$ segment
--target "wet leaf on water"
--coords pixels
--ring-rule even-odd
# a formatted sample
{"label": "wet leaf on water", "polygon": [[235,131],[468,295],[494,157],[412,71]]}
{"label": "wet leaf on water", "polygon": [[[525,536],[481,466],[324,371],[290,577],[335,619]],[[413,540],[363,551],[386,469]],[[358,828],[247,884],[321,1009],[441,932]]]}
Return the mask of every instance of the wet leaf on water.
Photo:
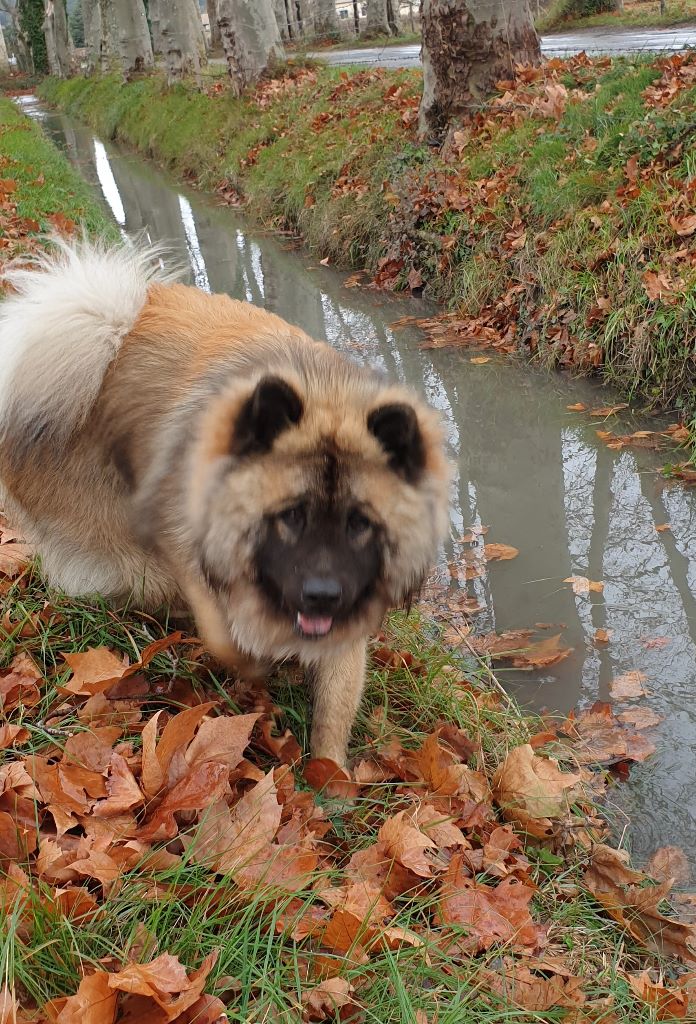
{"label": "wet leaf on water", "polygon": [[567,405],[566,407],[568,411],[578,412],[582,412],[586,411],[587,407],[584,403],[578,401],[578,403]]}
{"label": "wet leaf on water", "polygon": [[487,561],[504,560],[510,560],[515,558],[519,553],[518,549],[510,545],[495,543],[491,543],[484,546],[484,555]]}
{"label": "wet leaf on water", "polygon": [[590,410],[590,416],[600,418],[605,418],[612,415],[624,409],[628,408],[628,403],[618,403],[611,406],[594,408]]}
{"label": "wet leaf on water", "polygon": [[659,724],[664,720],[662,716],[649,708],[638,707],[628,709],[619,713],[617,717],[620,721],[637,729],[651,728]]}
{"label": "wet leaf on water", "polygon": [[590,580],[586,577],[580,576],[571,576],[563,580],[564,583],[571,583],[574,594],[581,595],[585,595],[591,592],[595,592],[599,593],[603,592],[604,586],[603,582]]}
{"label": "wet leaf on water", "polygon": [[650,858],[646,866],[646,871],[651,877],[663,882],[671,880],[675,884],[681,886],[688,885],[691,877],[691,870],[687,856],[681,848],[674,846],[664,846],[655,851]]}
{"label": "wet leaf on water", "polygon": [[655,526],[656,532],[665,532],[671,530],[671,524],[667,523],[665,524],[660,524]]}
{"label": "wet leaf on water", "polygon": [[633,729],[627,728],[616,718],[610,705],[605,702],[595,702],[591,707],[577,714],[572,712],[561,728],[561,732],[573,740],[573,753],[578,762],[583,765],[601,765],[608,766],[625,761],[635,761],[642,762],[655,752],[654,744]]}
{"label": "wet leaf on water", "polygon": [[594,642],[599,643],[608,643],[613,635],[613,630],[609,629],[601,628],[596,628],[594,635]]}
{"label": "wet leaf on water", "polygon": [[481,365],[485,364],[490,361],[491,361],[491,357],[483,356],[477,356],[479,357],[474,357],[469,360],[469,362],[475,365]]}
{"label": "wet leaf on water", "polygon": [[647,677],[640,670],[632,670],[615,677],[610,684],[610,692],[613,699],[617,701],[635,699],[645,696],[649,693],[643,685]]}

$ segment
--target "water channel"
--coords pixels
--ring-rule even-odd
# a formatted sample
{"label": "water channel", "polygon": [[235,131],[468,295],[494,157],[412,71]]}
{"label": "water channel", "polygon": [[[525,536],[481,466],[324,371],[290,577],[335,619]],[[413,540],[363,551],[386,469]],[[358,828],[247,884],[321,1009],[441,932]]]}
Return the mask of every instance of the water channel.
{"label": "water channel", "polygon": [[[661,845],[681,845],[691,859],[696,883],[696,491],[665,482],[655,471],[664,457],[638,449],[611,450],[596,437],[598,422],[566,408],[580,401],[589,407],[611,403],[606,391],[560,375],[548,375],[495,356],[485,364],[471,363],[472,350],[422,350],[423,334],[416,328],[394,329],[391,324],[403,315],[429,315],[421,302],[345,285],[349,276],[320,265],[317,259],[249,225],[241,214],[175,183],[144,160],[95,136],[91,130],[63,115],[42,109],[32,96],[21,103],[85,177],[123,232],[146,231],[152,240],[165,240],[187,259],[192,283],[264,306],[310,333],[420,389],[444,416],[457,472],[444,560],[454,562],[462,555],[461,535],[473,524],[490,525],[486,540],[513,545],[521,552],[514,560],[492,564],[486,575],[467,584],[484,609],[475,621],[477,631],[503,630],[547,623],[562,625],[563,643],[574,648],[571,656],[542,672],[499,675],[525,706],[565,711],[608,697],[609,681],[618,674],[637,669],[645,674],[649,695],[641,701],[665,717],[650,734],[658,747],[655,757],[631,770],[630,781],[613,790],[613,800],[630,824],[629,843],[639,864]],[[562,581],[573,574],[604,582],[604,592],[580,596]],[[626,434],[647,424],[628,411],[612,418],[608,428]],[[593,641],[597,627],[613,631],[609,644],[599,646]]]}

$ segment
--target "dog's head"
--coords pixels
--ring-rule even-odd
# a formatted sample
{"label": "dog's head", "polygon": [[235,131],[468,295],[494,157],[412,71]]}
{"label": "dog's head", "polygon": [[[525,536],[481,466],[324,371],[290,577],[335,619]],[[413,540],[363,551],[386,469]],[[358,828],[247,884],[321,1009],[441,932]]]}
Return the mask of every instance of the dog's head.
{"label": "dog's head", "polygon": [[229,620],[244,619],[243,628],[259,640],[265,634],[270,646],[321,645],[363,635],[376,627],[388,606],[400,604],[418,587],[435,556],[446,510],[448,477],[440,431],[432,413],[407,391],[378,386],[374,378],[356,367],[336,373],[333,359],[330,372],[309,377],[281,371],[261,377],[245,393],[212,409],[203,434],[209,449],[201,464],[208,467],[197,514],[200,521],[198,551],[201,570],[220,601],[229,600]]}

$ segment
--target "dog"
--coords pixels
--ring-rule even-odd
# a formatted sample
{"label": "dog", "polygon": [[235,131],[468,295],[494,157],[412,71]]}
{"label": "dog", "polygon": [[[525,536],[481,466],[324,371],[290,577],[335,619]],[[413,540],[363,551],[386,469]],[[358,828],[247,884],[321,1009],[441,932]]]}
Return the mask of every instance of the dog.
{"label": "dog", "polygon": [[13,291],[0,307],[0,493],[7,515],[37,549],[47,583],[71,596],[101,595],[115,604],[130,599],[149,609],[183,598],[191,610],[203,641],[219,662],[250,677],[272,664],[297,657],[313,685],[311,755],[344,764],[349,737],[364,686],[367,638],[378,629],[387,609],[404,604],[418,588],[433,563],[446,526],[450,475],[440,418],[411,391],[389,383],[261,308],[174,282],[163,270],[158,253],[133,243],[97,244],[84,239],[56,242],[29,267],[12,269],[5,275]]}

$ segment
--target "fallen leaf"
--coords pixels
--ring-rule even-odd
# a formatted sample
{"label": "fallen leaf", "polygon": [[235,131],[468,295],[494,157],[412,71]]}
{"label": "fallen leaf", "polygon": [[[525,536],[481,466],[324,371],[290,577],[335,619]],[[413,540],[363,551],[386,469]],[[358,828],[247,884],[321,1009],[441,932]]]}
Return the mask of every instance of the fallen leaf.
{"label": "fallen leaf", "polygon": [[121,971],[108,975],[108,984],[110,989],[145,997],[152,1000],[163,1012],[165,1021],[174,1021],[189,1008],[195,1004],[201,995],[208,976],[217,959],[217,953],[214,952],[205,957],[199,969],[188,974],[178,959],[170,954],[164,953],[148,964],[130,964]]}
{"label": "fallen leaf", "polygon": [[480,356],[478,357],[474,357],[470,359],[470,363],[477,365],[481,365],[485,364],[490,361],[492,357]]}
{"label": "fallen leaf", "polygon": [[112,1024],[116,1017],[117,993],[111,990],[109,986],[110,975],[103,971],[98,971],[83,978],[75,995],[62,999],[54,1000],[45,1007],[50,1020],[56,1024]]}
{"label": "fallen leaf", "polygon": [[622,410],[628,408],[628,403],[620,403],[607,407],[598,407],[590,410],[590,416],[600,418],[605,418],[616,413],[617,412]]}
{"label": "fallen leaf", "polygon": [[357,796],[360,787],[345,768],[330,759],[311,758],[306,762],[303,773],[306,781],[314,789],[331,797],[347,799]]}
{"label": "fallen leaf", "polygon": [[510,560],[515,558],[519,553],[518,549],[509,545],[494,543],[484,545],[484,555],[487,561],[502,560]]}
{"label": "fallen leaf", "polygon": [[584,595],[590,592],[603,592],[604,586],[604,582],[592,581],[585,577],[581,576],[571,576],[563,580],[564,583],[570,583],[575,594],[580,595]]}
{"label": "fallen leaf", "polygon": [[678,218],[671,216],[669,218],[670,225],[679,237],[689,237],[696,232],[696,214],[691,214]]}
{"label": "fallen leaf", "polygon": [[601,628],[596,628],[594,635],[594,642],[599,643],[608,643],[613,635],[613,630],[609,629]]}
{"label": "fallen leaf", "polygon": [[671,530],[671,524],[664,524],[656,525],[655,528],[657,532],[665,532]]}
{"label": "fallen leaf", "polygon": [[498,972],[484,967],[478,974],[485,987],[499,998],[502,1007],[506,1010],[512,1005],[537,1013],[542,1013],[557,1007],[574,1008],[584,1005],[585,997],[583,990],[584,980],[566,971],[558,973],[550,968],[550,964],[543,960],[538,962],[530,961],[529,965],[519,963],[509,958],[504,959],[504,969]]}
{"label": "fallen leaf", "polygon": [[615,677],[610,684],[610,692],[613,699],[618,700],[625,700],[639,698],[647,695],[647,691],[643,685],[646,678],[645,674],[637,670],[632,670]]}
{"label": "fallen leaf", "polygon": [[655,851],[646,865],[646,873],[659,881],[666,881],[670,880],[674,883],[681,886],[690,883],[691,871],[688,859],[684,852],[681,848],[673,846],[664,846]]}
{"label": "fallen leaf", "polygon": [[642,762],[655,752],[655,746],[641,734],[630,728],[626,728],[614,715],[611,706],[605,702],[595,702],[592,706],[579,714],[571,713],[566,723],[561,727],[561,731],[573,739],[573,752],[576,759],[581,765],[598,765],[609,766],[625,761],[633,761]]}
{"label": "fallen leaf", "polygon": [[618,714],[617,718],[622,722],[632,726],[637,729],[641,729],[653,727],[659,724],[664,720],[662,716],[649,708],[630,708]]}
{"label": "fallen leaf", "polygon": [[688,1016],[689,1004],[693,1001],[690,997],[688,992],[681,988],[670,988],[664,985],[662,981],[655,982],[651,980],[649,971],[645,970],[639,974],[629,974],[625,976],[634,994],[643,1002],[650,1006],[654,1012],[656,1020],[669,1020],[684,1019]]}
{"label": "fallen leaf", "polygon": [[324,980],[314,988],[303,993],[301,998],[303,1009],[302,1020],[307,1022],[338,1021],[348,1021],[361,1011],[360,1005],[354,1001],[354,987],[345,978],[333,977]]}
{"label": "fallen leaf", "polygon": [[236,768],[242,759],[244,751],[249,743],[252,730],[260,715],[257,713],[244,715],[222,715],[212,719],[206,719],[202,721],[195,736],[187,748],[185,756],[187,763],[192,766],[196,764],[211,761],[227,764],[230,769]]}
{"label": "fallen leaf", "polygon": [[282,811],[272,770],[263,780],[248,790],[231,809],[223,800],[212,804],[202,816],[198,830],[190,843],[191,853],[195,860],[220,873],[229,873],[254,862],[267,848],[274,838],[280,826]]}
{"label": "fallen leaf", "polygon": [[72,672],[72,676],[66,684],[60,687],[61,692],[79,695],[92,695],[107,689],[122,678],[128,666],[128,658],[117,655],[104,646],[77,653],[68,653],[61,655]]}
{"label": "fallen leaf", "polygon": [[566,407],[568,411],[579,412],[584,412],[587,408],[585,404],[579,402],[574,404],[568,405]]}
{"label": "fallen leaf", "polygon": [[546,838],[555,832],[554,820],[566,816],[576,788],[581,783],[581,775],[565,772],[561,772],[556,761],[538,756],[529,743],[512,749],[493,777],[493,794],[506,820],[515,822],[532,835],[541,838]]}
{"label": "fallen leaf", "polygon": [[149,820],[138,833],[139,838],[145,840],[164,838],[172,839],[178,831],[175,815],[182,811],[202,810],[212,805],[222,797],[228,789],[229,767],[216,762],[204,762],[194,766],[166,795]]}
{"label": "fallen leaf", "polygon": [[510,661],[512,666],[523,669],[531,669],[549,667],[568,657],[572,652],[572,648],[561,647],[561,633],[538,642],[527,645],[523,650],[515,654],[500,656]]}

